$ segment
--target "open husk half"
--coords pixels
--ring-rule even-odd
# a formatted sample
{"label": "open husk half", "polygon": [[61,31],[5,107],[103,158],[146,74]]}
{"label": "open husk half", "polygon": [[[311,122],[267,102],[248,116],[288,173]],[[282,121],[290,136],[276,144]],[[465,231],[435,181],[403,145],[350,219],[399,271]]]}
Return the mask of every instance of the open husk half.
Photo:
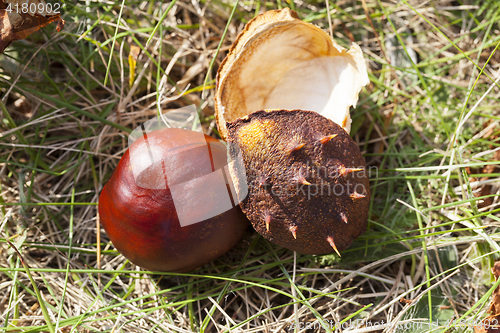
{"label": "open husk half", "polygon": [[315,111],[332,120],[349,133],[350,126],[349,108],[357,103],[359,91],[369,82],[362,50],[354,43],[348,51],[333,41],[329,35],[314,25],[301,21],[295,12],[287,9],[269,11],[252,19],[238,37],[218,71],[215,109],[218,128],[223,139],[227,139],[226,122],[232,122],[253,112],[261,110],[283,109],[287,110],[298,109]]}

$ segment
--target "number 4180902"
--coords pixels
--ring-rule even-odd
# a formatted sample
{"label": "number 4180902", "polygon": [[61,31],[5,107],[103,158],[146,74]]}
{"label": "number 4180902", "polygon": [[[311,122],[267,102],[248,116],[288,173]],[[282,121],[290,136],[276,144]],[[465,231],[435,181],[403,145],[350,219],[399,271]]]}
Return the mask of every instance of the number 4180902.
{"label": "number 4180902", "polygon": [[54,15],[60,13],[60,3],[50,4],[52,3],[37,3],[39,4],[31,3],[27,3],[25,2],[20,5],[17,3],[13,6],[11,2],[5,10],[9,13],[15,12],[19,14],[38,14],[45,15],[49,14]]}

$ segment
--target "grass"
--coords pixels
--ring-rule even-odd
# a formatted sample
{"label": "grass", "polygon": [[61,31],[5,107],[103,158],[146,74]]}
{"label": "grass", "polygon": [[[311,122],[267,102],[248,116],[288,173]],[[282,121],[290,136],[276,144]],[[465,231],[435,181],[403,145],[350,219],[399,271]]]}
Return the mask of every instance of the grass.
{"label": "grass", "polygon": [[[490,271],[500,252],[499,176],[500,142],[500,55],[499,8],[495,1],[377,1],[312,1],[174,1],[161,5],[153,1],[85,1],[68,7],[65,30],[58,34],[52,25],[11,46],[0,56],[0,332],[330,332],[340,325],[359,324],[357,333],[375,331],[383,321],[389,331],[472,331],[472,327],[459,327],[460,320],[479,320],[485,316],[491,294],[497,286]],[[205,131],[217,137],[213,114],[214,79],[217,68],[243,25],[261,11],[286,7],[294,8],[304,20],[332,32],[337,42],[348,48],[352,38],[361,46],[368,64],[371,83],[362,92],[356,109],[351,110],[353,121],[351,135],[359,145],[370,168],[372,197],[368,229],[339,259],[336,255],[308,256],[295,253],[268,242],[249,229],[243,240],[229,253],[190,274],[147,272],[132,264],[116,251],[98,225],[97,212],[98,195],[127,147],[127,135],[159,111],[195,104],[200,110]],[[134,60],[134,48],[141,50]]]}

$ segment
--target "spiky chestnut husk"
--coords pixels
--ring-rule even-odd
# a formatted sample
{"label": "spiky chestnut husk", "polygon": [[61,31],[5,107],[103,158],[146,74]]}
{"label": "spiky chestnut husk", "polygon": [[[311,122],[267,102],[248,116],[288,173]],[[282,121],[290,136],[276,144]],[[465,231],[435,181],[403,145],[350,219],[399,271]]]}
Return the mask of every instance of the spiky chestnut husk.
{"label": "spiky chestnut husk", "polygon": [[365,161],[355,143],[344,129],[332,121],[315,112],[298,110],[277,110],[272,111],[258,111],[226,125],[229,133],[228,140],[232,145],[229,151],[233,158],[238,155],[238,146],[242,153],[248,184],[248,195],[240,204],[243,211],[251,221],[256,231],[269,240],[289,249],[305,254],[327,254],[344,250],[366,229],[370,194]]}
{"label": "spiky chestnut husk", "polygon": [[[125,152],[112,176],[101,192],[99,203],[100,221],[113,244],[124,256],[134,263],[146,269],[156,271],[186,272],[199,267],[217,258],[232,248],[242,237],[249,223],[237,205],[224,213],[191,225],[181,226],[179,221],[171,191],[167,184],[186,184],[186,190],[190,185],[186,181],[203,176],[226,164],[227,154],[226,148],[215,139],[195,132],[182,129],[169,128],[151,132],[139,139]],[[190,213],[196,221],[210,207],[218,204],[216,199],[205,205],[198,204],[200,196],[204,197],[205,203],[213,197],[216,185],[207,180],[201,184],[203,190],[193,196],[189,195],[183,202],[192,205]],[[133,168],[148,160],[152,151],[157,162],[145,169],[138,177],[134,177]],[[207,143],[209,146],[209,161],[206,160]]]}

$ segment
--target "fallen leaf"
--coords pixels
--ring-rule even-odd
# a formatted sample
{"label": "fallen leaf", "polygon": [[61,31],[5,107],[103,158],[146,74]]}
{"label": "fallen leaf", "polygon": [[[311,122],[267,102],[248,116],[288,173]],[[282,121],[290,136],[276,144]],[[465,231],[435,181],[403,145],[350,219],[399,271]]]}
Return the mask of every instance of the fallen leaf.
{"label": "fallen leaf", "polygon": [[410,304],[415,300],[411,299],[410,300],[403,297],[401,297],[400,302],[404,304]]}
{"label": "fallen leaf", "polygon": [[[499,166],[497,165],[487,165],[483,168],[473,168],[467,167],[465,171],[469,174],[489,174],[494,173],[498,170]],[[474,195],[475,197],[479,197],[486,196],[492,194],[493,186],[489,184],[483,184],[481,185],[473,185],[471,190],[475,190]],[[488,140],[493,142],[498,140],[499,136],[494,133],[498,131],[498,127],[491,127],[491,122],[486,122],[483,129],[489,129],[482,137],[482,139]],[[478,208],[481,208],[489,206],[493,203],[493,197],[488,197],[490,198],[483,199],[482,202],[478,202]],[[491,177],[485,176],[481,177],[469,177],[469,181],[472,183],[478,182],[482,182],[487,180]],[[492,161],[500,161],[500,151],[495,151],[493,155]],[[490,147],[492,149],[494,148],[491,144]]]}
{"label": "fallen leaf", "polygon": [[[497,287],[492,294],[492,298],[488,312],[490,313],[481,323],[479,326],[474,326],[475,333],[500,333],[500,287]],[[496,261],[494,265],[491,270],[495,277],[495,281],[497,281],[500,275],[500,261]]]}
{"label": "fallen leaf", "polygon": [[[44,0],[0,0],[0,53],[14,41],[24,39],[31,34],[41,28],[46,26],[52,22],[58,21],[57,31],[61,31],[64,26],[64,21],[60,17],[60,13],[54,13]],[[28,4],[28,6],[25,13],[23,13],[23,4]]]}

